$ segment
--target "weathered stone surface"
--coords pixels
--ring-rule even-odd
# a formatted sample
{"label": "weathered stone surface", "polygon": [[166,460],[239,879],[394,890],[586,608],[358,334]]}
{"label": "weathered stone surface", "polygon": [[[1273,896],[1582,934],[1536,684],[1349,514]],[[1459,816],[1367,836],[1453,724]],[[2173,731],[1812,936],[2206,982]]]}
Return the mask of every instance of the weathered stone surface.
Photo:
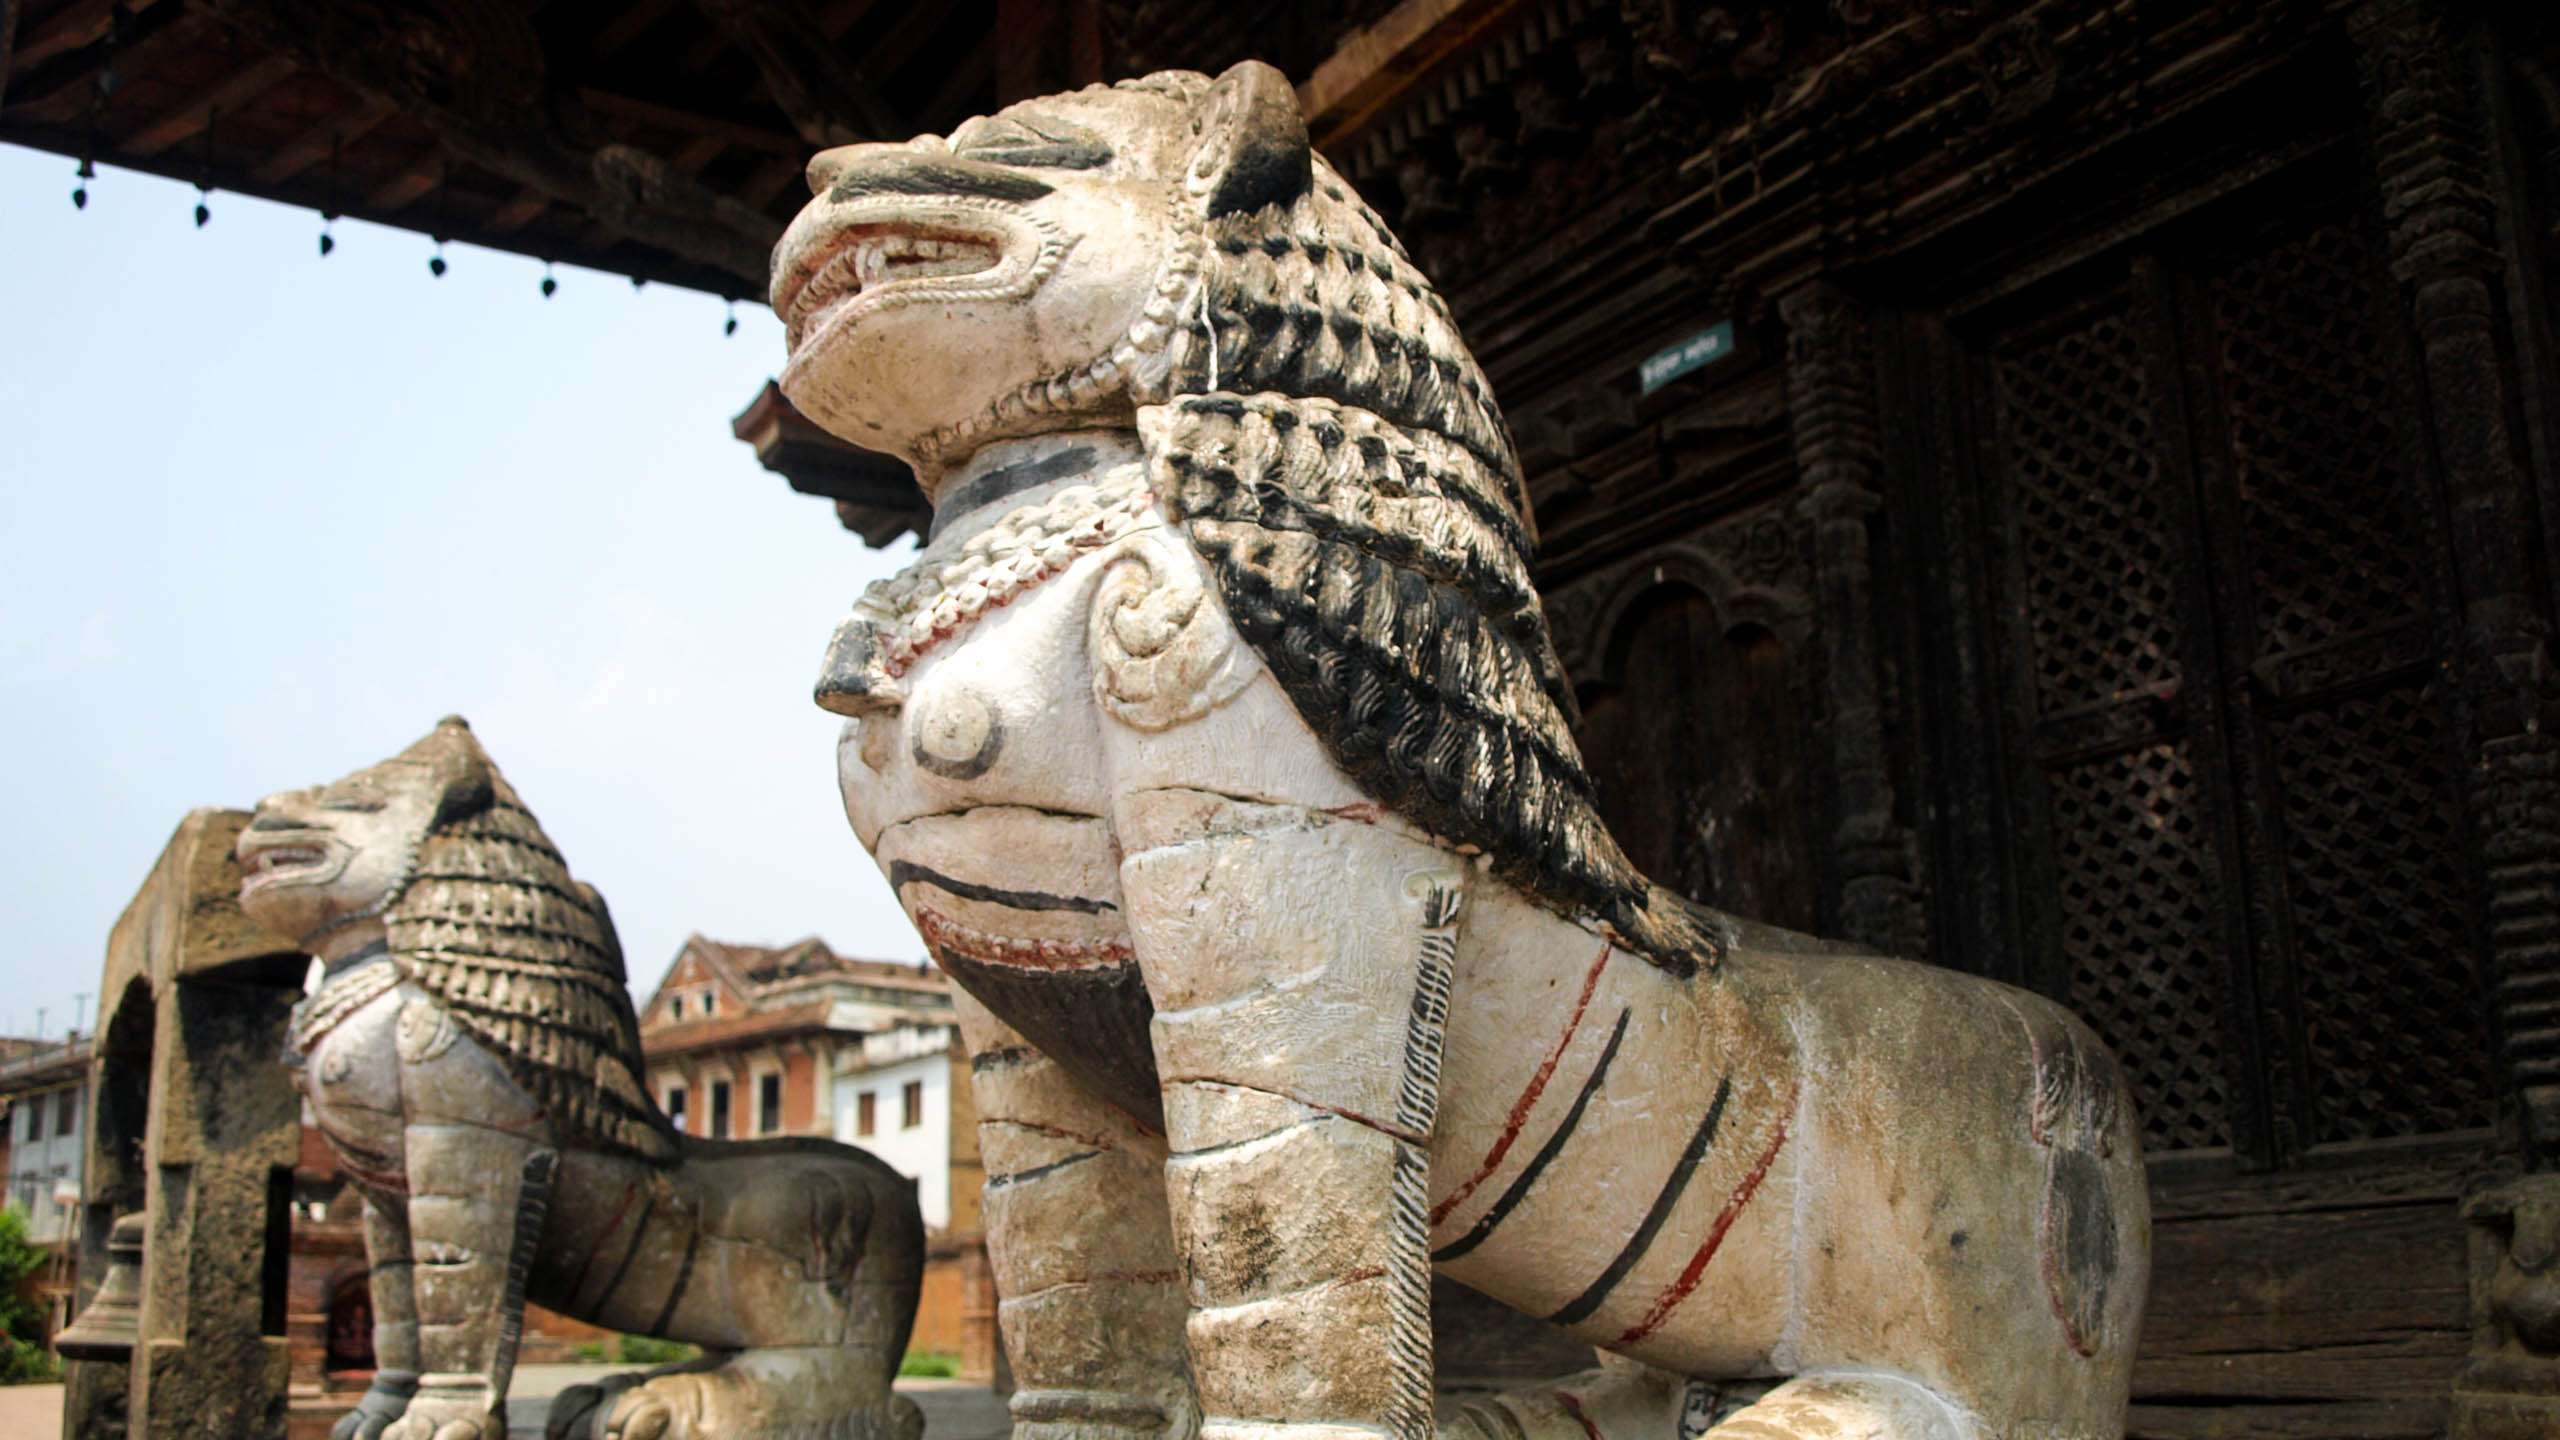
{"label": "weathered stone surface", "polygon": [[[1215,79],[1176,72],[1021,104],[938,137],[828,151],[777,257],[774,297],[793,347],[781,384],[801,410],[851,441],[910,460],[936,513],[916,565],[863,595],[829,647],[817,699],[849,720],[838,763],[848,819],[981,1014],[965,1020],[989,1126],[991,1251],[1001,1274],[1054,1282],[1005,1300],[1022,1424],[1059,1433],[1227,1440],[1481,1433],[1502,1440],[1813,1436],[2087,1439],[2121,1433],[2150,1238],[2137,1132],[2112,1060],[2078,1022],[2038,997],[1969,976],[1863,955],[1690,906],[1635,872],[1597,818],[1570,724],[1574,703],[1533,588],[1520,471],[1492,396],[1427,281],[1319,155],[1276,73],[1248,62]],[[1620,1356],[1570,1383],[1433,1413],[1432,1268]],[[1138,1228],[1168,1238],[1191,1308],[1176,1334],[1157,1270],[1069,1281],[1041,1255],[1116,1256]],[[998,1145],[999,1128],[1075,1112],[1073,1090],[1117,1113]]]}
{"label": "weathered stone surface", "polygon": [[914,1439],[921,1418],[889,1389],[912,1325],[922,1273],[922,1221],[911,1184],[868,1154],[823,1140],[699,1141],[677,1134],[638,1084],[640,1051],[617,940],[600,896],[575,879],[461,720],[449,719],[403,755],[329,785],[269,797],[238,837],[240,908],[321,958],[326,971],[294,1017],[288,1061],[319,1126],[365,1199],[379,1372],[364,1401],[337,1428],[341,1440],[499,1440],[526,1300],[601,1326],[696,1342],[712,1352],[705,1363],[573,1389],[550,1407],[550,1434]]}
{"label": "weathered stone surface", "polygon": [[110,935],[101,982],[101,1020],[87,1164],[81,1273],[90,1292],[107,1272],[106,1242],[119,1217],[145,1216],[134,1342],[125,1361],[74,1361],[67,1377],[63,1433],[72,1440],[104,1440],[110,1436],[284,1436],[289,1354],[282,1333],[291,1172],[299,1151],[298,1111],[291,1085],[273,1064],[305,961],[289,940],[266,930],[239,909],[231,843],[250,817],[237,811],[199,810],[186,817]]}

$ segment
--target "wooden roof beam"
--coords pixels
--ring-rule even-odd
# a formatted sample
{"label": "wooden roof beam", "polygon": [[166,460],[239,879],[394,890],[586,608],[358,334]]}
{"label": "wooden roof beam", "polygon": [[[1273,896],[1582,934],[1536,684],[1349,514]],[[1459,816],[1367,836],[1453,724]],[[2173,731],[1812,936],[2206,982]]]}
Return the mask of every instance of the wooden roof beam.
{"label": "wooden roof beam", "polygon": [[740,202],[760,211],[792,185],[805,179],[806,165],[797,159],[777,158],[755,172],[736,190],[736,197]]}
{"label": "wooden roof beam", "polygon": [[952,124],[968,116],[957,113],[977,90],[995,74],[999,32],[991,29],[950,72],[918,118],[920,124],[930,126]]}
{"label": "wooden roof beam", "polygon": [[593,88],[580,89],[579,98],[592,110],[614,117],[640,122],[762,151],[798,157],[807,154],[808,144],[798,137]]}
{"label": "wooden roof beam", "polygon": [[831,38],[840,39],[874,7],[876,0],[826,0],[819,5],[815,19],[821,30]]}
{"label": "wooden roof beam", "polygon": [[693,0],[697,7],[754,63],[772,98],[810,145],[823,147],[868,140],[904,139],[907,127],[862,71],[794,0]]}
{"label": "wooden roof beam", "polygon": [[496,233],[510,233],[522,229],[552,205],[551,197],[536,189],[527,186],[494,213],[486,228]]}
{"label": "wooden roof beam", "polygon": [[52,55],[44,62],[28,64],[22,56],[17,64],[18,78],[11,86],[10,118],[45,124],[64,124],[77,117],[90,102],[97,74],[111,62],[122,75],[147,74],[165,57],[194,43],[213,25],[208,13],[165,0],[161,4],[139,14],[118,49],[101,38]]}
{"label": "wooden roof beam", "polygon": [[224,23],[260,47],[289,56],[352,92],[392,102],[408,118],[425,127],[452,156],[585,211],[645,245],[756,285],[764,283],[779,223],[716,192],[660,157],[618,142],[590,148],[571,139],[546,111],[466,84],[449,89],[423,82],[400,63],[405,52],[396,34],[348,44],[345,28],[320,0],[204,0]]}
{"label": "wooden roof beam", "polygon": [[[896,73],[932,38],[951,17],[953,9],[946,3],[913,3],[882,36],[867,56],[868,62],[886,72]],[[907,138],[902,133],[893,138]]]}
{"label": "wooden roof beam", "polygon": [[77,0],[32,30],[14,46],[11,64],[14,68],[33,67],[58,54],[90,44],[104,37],[115,0]]}
{"label": "wooden roof beam", "polygon": [[595,36],[590,53],[599,58],[610,55],[624,47],[673,9],[678,0],[637,0],[625,8]]}
{"label": "wooden roof beam", "polygon": [[269,56],[233,72],[212,86],[205,87],[116,143],[116,149],[125,154],[142,157],[155,156],[189,138],[201,134],[224,112],[235,112],[254,101],[297,71],[298,65],[288,57]]}
{"label": "wooden roof beam", "polygon": [[365,208],[370,214],[387,215],[398,212],[434,190],[445,181],[449,173],[449,165],[431,169],[413,165],[380,184],[365,196]]}
{"label": "wooden roof beam", "polygon": [[684,172],[697,175],[728,147],[727,142],[717,137],[702,137],[688,143],[671,157],[671,163]]}
{"label": "wooden roof beam", "polygon": [[328,117],[305,129],[286,143],[252,172],[252,179],[263,184],[279,184],[299,174],[365,136],[397,112],[393,106],[383,100],[356,98]]}
{"label": "wooden roof beam", "polygon": [[1426,79],[1441,62],[1465,49],[1518,10],[1524,0],[1405,0],[1373,24],[1349,34],[1298,90],[1300,105],[1317,148],[1328,149],[1353,135]]}

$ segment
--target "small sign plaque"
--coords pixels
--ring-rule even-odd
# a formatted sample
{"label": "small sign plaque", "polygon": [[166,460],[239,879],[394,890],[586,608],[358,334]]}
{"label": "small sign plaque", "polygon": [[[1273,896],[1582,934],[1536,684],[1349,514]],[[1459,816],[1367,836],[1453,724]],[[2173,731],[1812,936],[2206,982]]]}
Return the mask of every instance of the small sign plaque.
{"label": "small sign plaque", "polygon": [[1694,372],[1731,354],[1734,348],[1733,324],[1727,320],[1649,356],[1640,366],[1641,393],[1650,395],[1671,381]]}

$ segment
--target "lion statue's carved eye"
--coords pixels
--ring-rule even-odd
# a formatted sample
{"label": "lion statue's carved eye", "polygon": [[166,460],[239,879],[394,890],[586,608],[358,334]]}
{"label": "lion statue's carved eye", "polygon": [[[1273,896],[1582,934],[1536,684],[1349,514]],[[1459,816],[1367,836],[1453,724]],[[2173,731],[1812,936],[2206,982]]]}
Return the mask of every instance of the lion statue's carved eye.
{"label": "lion statue's carved eye", "polygon": [[1096,133],[1055,117],[1000,115],[973,119],[954,132],[949,143],[954,152],[971,159],[1002,165],[1045,168],[1090,169],[1108,164],[1114,155],[1109,145]]}

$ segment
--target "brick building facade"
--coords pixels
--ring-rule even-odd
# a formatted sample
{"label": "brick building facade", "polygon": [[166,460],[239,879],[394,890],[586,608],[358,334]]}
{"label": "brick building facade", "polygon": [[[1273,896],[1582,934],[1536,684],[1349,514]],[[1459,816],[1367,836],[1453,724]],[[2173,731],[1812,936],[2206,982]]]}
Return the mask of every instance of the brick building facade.
{"label": "brick building facade", "polygon": [[961,1355],[967,1368],[981,1373],[992,1360],[993,1302],[983,1263],[972,1263],[982,1246],[976,1118],[948,980],[930,966],[842,957],[814,938],[777,948],[716,942],[697,935],[689,939],[639,1013],[649,1093],[686,1134],[714,1138],[815,1134],[863,1148],[914,1180],[929,1234],[927,1274],[912,1349]]}

